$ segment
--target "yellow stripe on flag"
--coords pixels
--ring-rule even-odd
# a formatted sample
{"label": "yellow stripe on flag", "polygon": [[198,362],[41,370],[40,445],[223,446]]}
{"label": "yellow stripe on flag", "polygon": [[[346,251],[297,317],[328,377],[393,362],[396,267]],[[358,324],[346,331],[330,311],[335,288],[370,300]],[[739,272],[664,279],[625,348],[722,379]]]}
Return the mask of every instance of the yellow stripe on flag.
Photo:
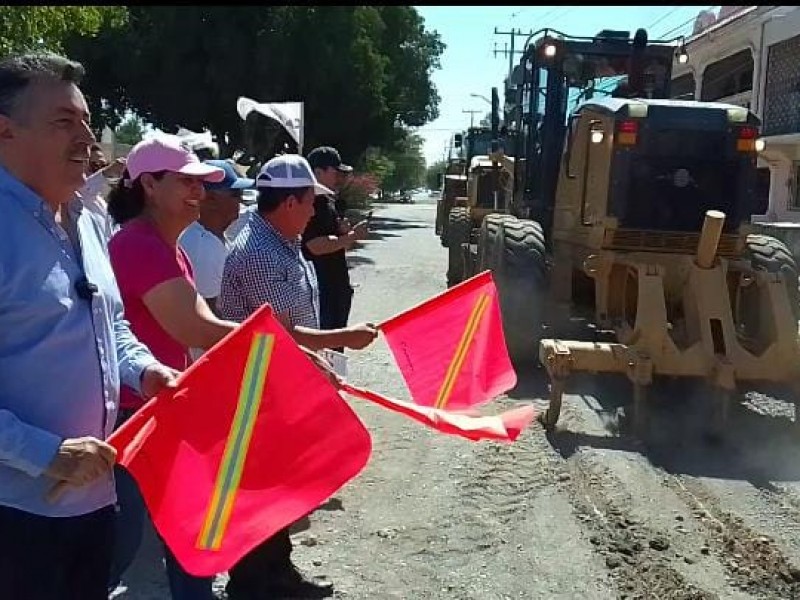
{"label": "yellow stripe on flag", "polygon": [[454,353],[439,391],[433,408],[443,409],[449,400],[453,390],[457,377],[460,372],[467,354],[468,348],[472,341],[484,314],[489,304],[490,297],[489,293],[485,292],[480,295],[471,312],[464,331]]}
{"label": "yellow stripe on flag", "polygon": [[256,334],[252,341],[240,390],[237,408],[227,440],[214,488],[201,531],[196,542],[196,548],[206,550],[219,550],[229,521],[243,470],[256,419],[258,415],[274,345],[274,336],[269,334]]}

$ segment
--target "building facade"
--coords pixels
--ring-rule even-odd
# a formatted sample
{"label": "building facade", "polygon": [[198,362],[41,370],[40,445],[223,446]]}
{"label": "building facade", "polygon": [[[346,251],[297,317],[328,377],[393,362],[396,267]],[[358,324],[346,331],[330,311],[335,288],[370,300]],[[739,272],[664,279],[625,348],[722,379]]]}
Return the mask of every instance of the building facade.
{"label": "building facade", "polygon": [[765,149],[759,154],[759,193],[769,198],[766,215],[754,216],[754,222],[777,223],[800,223],[800,8],[791,6],[750,6],[746,7],[721,7],[718,13],[703,10],[697,17],[693,34],[686,39],[688,63],[674,65],[672,95],[676,98],[725,102],[747,107],[761,119]]}

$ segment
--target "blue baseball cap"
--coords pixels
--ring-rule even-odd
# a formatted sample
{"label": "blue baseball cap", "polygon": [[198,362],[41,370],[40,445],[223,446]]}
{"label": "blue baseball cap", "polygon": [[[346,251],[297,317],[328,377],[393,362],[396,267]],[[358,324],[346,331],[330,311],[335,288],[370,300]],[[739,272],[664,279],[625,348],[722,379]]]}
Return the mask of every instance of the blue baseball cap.
{"label": "blue baseball cap", "polygon": [[231,162],[226,160],[215,160],[202,161],[204,164],[218,168],[223,170],[225,174],[223,179],[217,183],[205,182],[204,185],[205,189],[209,191],[255,189],[255,180],[239,176]]}

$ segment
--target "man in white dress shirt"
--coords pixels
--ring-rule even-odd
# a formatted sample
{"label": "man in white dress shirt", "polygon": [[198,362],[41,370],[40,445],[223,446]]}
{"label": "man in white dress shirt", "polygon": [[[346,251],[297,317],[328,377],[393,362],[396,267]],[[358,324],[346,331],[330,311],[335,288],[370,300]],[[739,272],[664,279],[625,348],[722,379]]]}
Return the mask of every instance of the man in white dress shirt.
{"label": "man in white dress shirt", "polygon": [[[197,291],[206,301],[214,313],[218,314],[216,303],[220,290],[222,275],[229,248],[225,232],[239,216],[240,204],[244,189],[255,189],[255,180],[240,177],[230,162],[225,160],[206,160],[206,164],[221,168],[225,171],[225,177],[220,183],[205,183],[205,196],[201,202],[199,218],[182,233],[178,242],[190,259]],[[192,349],[191,354],[195,360],[201,355],[202,351]]]}
{"label": "man in white dress shirt", "polygon": [[109,164],[99,143],[94,143],[90,150],[90,158],[88,165],[87,178],[83,186],[77,193],[81,200],[84,208],[100,217],[103,224],[103,234],[107,243],[117,228],[113,223],[107,212],[106,196],[110,190],[112,180],[116,180],[121,176],[125,166],[125,159],[119,158]]}

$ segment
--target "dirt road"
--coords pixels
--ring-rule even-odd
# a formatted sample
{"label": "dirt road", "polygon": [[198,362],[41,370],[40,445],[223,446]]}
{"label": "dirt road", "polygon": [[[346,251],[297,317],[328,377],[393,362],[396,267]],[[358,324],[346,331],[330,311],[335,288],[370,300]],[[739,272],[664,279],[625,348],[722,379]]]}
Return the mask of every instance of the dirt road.
{"label": "dirt road", "polygon": [[[473,599],[630,598],[681,599],[800,598],[800,436],[792,437],[789,406],[755,396],[732,415],[730,442],[720,448],[706,444],[700,434],[702,392],[673,391],[654,398],[655,416],[646,444],[620,431],[620,414],[631,393],[625,381],[586,378],[572,385],[557,433],[547,437],[537,424],[512,445],[471,442],[438,434],[402,417],[353,399],[352,404],[373,434],[374,454],[368,468],[325,508],[312,515],[310,529],[296,535],[295,561],[310,573],[325,574],[336,583],[338,597],[350,599]],[[409,206],[376,206],[374,237],[352,256],[352,275],[356,288],[353,320],[381,320],[444,289],[445,252],[433,232],[434,206],[420,203]],[[351,356],[351,380],[404,399],[404,386],[381,339],[370,350]],[[129,591],[119,597],[133,599],[168,598],[152,537],[148,541],[128,579]],[[546,384],[536,368],[519,372],[519,388],[489,407],[495,410],[524,400],[545,408]]]}

